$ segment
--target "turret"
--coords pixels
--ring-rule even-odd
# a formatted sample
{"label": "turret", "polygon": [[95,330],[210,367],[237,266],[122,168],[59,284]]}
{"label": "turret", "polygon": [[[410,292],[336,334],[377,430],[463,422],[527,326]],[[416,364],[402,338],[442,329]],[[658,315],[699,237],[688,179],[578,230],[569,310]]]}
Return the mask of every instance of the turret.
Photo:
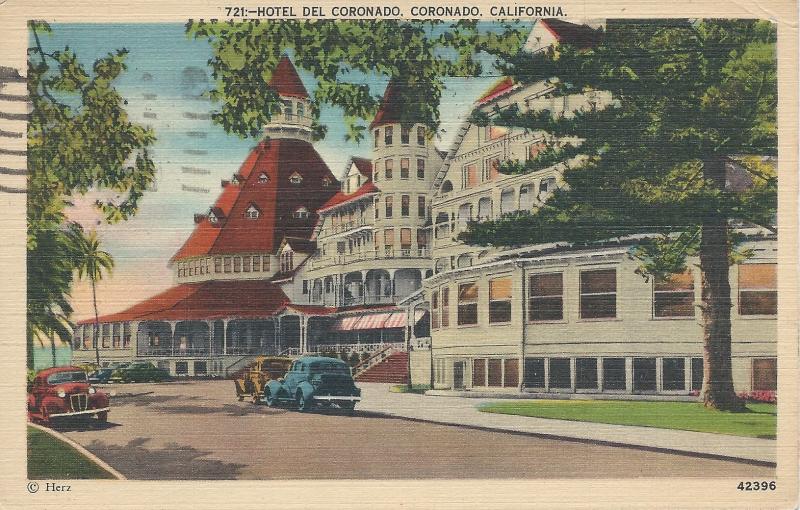
{"label": "turret", "polygon": [[312,142],[312,115],[310,98],[294,66],[288,56],[284,55],[277,65],[269,82],[269,86],[279,95],[282,106],[280,113],[274,113],[271,120],[264,128],[264,135],[271,138],[292,138]]}

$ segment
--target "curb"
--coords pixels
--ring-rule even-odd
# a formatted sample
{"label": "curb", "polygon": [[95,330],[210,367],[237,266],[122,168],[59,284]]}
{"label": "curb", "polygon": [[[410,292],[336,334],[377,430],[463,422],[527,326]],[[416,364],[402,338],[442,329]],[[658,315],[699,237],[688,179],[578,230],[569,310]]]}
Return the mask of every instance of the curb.
{"label": "curb", "polygon": [[364,411],[364,412],[414,422],[456,427],[475,430],[549,439],[595,445],[625,448],[651,452],[672,454],[690,457],[729,461],[751,465],[776,468],[778,463],[774,462],[744,457],[700,452],[690,450],[674,448],[642,445],[606,440],[575,437],[542,432],[534,432],[500,428],[488,426],[464,424],[424,418],[410,417],[379,411]]}
{"label": "curb", "polygon": [[126,477],[105,462],[76,442],[64,435],[47,427],[34,423],[28,421],[28,425],[36,429],[46,433],[70,446],[99,466],[117,479],[120,480],[126,480]]}

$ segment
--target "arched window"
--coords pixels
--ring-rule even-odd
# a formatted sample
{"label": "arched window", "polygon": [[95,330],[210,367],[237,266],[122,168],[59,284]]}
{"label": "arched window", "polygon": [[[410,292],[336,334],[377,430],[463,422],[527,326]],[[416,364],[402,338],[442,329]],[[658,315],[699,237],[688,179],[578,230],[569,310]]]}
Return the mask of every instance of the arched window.
{"label": "arched window", "polygon": [[250,219],[258,219],[260,215],[260,212],[252,203],[245,212],[245,216]]}
{"label": "arched window", "polygon": [[301,175],[297,172],[296,171],[289,176],[289,181],[293,184],[298,185],[302,183],[303,179]]}
{"label": "arched window", "polygon": [[492,215],[492,201],[490,197],[484,197],[479,200],[478,205],[478,220],[482,221],[491,219]]}
{"label": "arched window", "polygon": [[524,185],[520,188],[519,197],[519,210],[529,210],[532,208],[533,200],[532,185]]}
{"label": "arched window", "polygon": [[466,253],[461,255],[460,255],[457,260],[457,267],[460,268],[472,266],[473,260],[471,255]]}
{"label": "arched window", "polygon": [[212,224],[217,224],[219,220],[217,216],[212,212],[209,212],[208,217],[209,222]]}
{"label": "arched window", "polygon": [[265,183],[269,182],[269,177],[267,174],[262,172],[258,177],[258,182],[261,183]]}
{"label": "arched window", "polygon": [[513,188],[508,188],[503,190],[501,194],[500,213],[505,214],[514,210],[514,199],[515,193]]}
{"label": "arched window", "polygon": [[448,193],[453,191],[453,186],[451,181],[447,180],[442,185],[441,189],[441,193]]}
{"label": "arched window", "polygon": [[309,213],[308,209],[304,207],[299,208],[293,212],[293,217],[296,218],[301,219],[305,219],[309,217]]}
{"label": "arched window", "polygon": [[466,228],[468,222],[472,220],[473,209],[472,204],[467,203],[460,206],[458,212],[458,220],[459,228],[462,229]]}

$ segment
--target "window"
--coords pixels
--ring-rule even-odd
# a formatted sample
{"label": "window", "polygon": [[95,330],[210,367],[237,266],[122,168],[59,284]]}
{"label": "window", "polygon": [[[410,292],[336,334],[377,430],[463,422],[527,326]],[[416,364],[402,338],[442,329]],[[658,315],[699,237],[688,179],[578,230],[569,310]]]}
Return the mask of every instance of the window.
{"label": "window", "polygon": [[510,358],[503,361],[504,365],[503,378],[503,386],[508,387],[514,387],[518,386],[519,376],[519,360],[515,358]]}
{"label": "window", "polygon": [[489,281],[489,323],[502,323],[511,321],[512,285],[512,281],[510,277],[506,277]]}
{"label": "window", "polygon": [[554,321],[563,319],[563,273],[549,273],[547,274],[538,274],[530,276],[529,295],[529,320],[534,321]]}
{"label": "window", "polygon": [[777,315],[777,279],[776,264],[742,264],[738,266],[739,284],[739,315]]}
{"label": "window", "polygon": [[380,135],[380,131],[379,129],[375,129],[374,132],[374,147],[377,148],[378,146],[378,142]]}
{"label": "window", "polygon": [[486,386],[486,359],[474,359],[473,362],[472,385],[475,386]]}
{"label": "window", "polygon": [[425,132],[425,128],[421,126],[417,127],[417,144],[420,146],[425,146],[425,138],[426,140]]}
{"label": "window", "polygon": [[123,323],[122,342],[122,348],[126,348],[130,347],[131,337],[131,329],[129,323]]}
{"label": "window", "polygon": [[188,362],[186,361],[176,361],[175,364],[175,369],[176,375],[187,375],[188,373]]}
{"label": "window", "polygon": [[633,392],[656,391],[656,358],[633,358]]}
{"label": "window", "polygon": [[330,187],[332,185],[332,181],[330,178],[326,177],[322,179],[322,186],[326,188]]}
{"label": "window", "polygon": [[626,390],[626,375],[625,358],[603,358],[603,390]]}
{"label": "window", "polygon": [[[400,238],[401,250],[405,251],[410,252],[411,248],[412,233],[412,229],[408,228],[400,228]],[[407,255],[411,253],[406,253]]]}
{"label": "window", "polygon": [[542,179],[539,184],[539,194],[545,194],[554,190],[555,189],[556,179],[552,177],[550,178]]}
{"label": "window", "polygon": [[284,107],[284,114],[287,120],[292,120],[293,118],[292,102],[290,101],[283,101]]}
{"label": "window", "polygon": [[251,270],[251,260],[252,260],[250,256],[244,256],[243,259],[243,272],[250,272]]}
{"label": "window", "polygon": [[388,146],[392,145],[393,141],[393,128],[392,126],[388,126],[384,128],[384,141],[386,146]]}
{"label": "window", "polygon": [[305,219],[309,218],[310,215],[308,210],[304,207],[300,207],[295,211],[293,212],[292,216],[297,219]]}
{"label": "window", "polygon": [[597,389],[598,385],[597,368],[597,358],[576,358],[576,389]]}
{"label": "window", "polygon": [[425,196],[418,196],[418,209],[417,214],[419,219],[425,219],[427,215],[426,212],[426,200]]}
{"label": "window", "polygon": [[445,287],[441,289],[440,297],[441,295],[441,328],[449,327],[449,287]]}
{"label": "window", "polygon": [[674,391],[681,391],[685,389],[685,362],[684,358],[662,358],[662,386],[663,390]]}
{"label": "window", "polygon": [[492,213],[492,201],[490,197],[484,197],[478,200],[478,216],[477,218],[479,221],[491,219]]}
{"label": "window", "polygon": [[269,177],[264,173],[263,172],[259,175],[258,180],[258,182],[264,184],[262,183],[266,183],[269,181]]}
{"label": "window", "polygon": [[194,373],[196,376],[199,375],[206,375],[207,373],[207,362],[205,361],[194,361],[193,365],[194,367]]}
{"label": "window", "polygon": [[513,188],[508,188],[501,191],[500,206],[500,214],[506,214],[514,210],[515,210],[515,192]]}
{"label": "window", "polygon": [[549,358],[549,387],[552,389],[566,389],[571,388],[571,373],[570,358]]}
{"label": "window", "polygon": [[224,272],[229,274],[232,270],[232,261],[231,257],[225,257],[224,260]]}
{"label": "window", "polygon": [[401,158],[400,163],[400,179],[409,179],[410,167],[410,158]]}
{"label": "window", "polygon": [[478,171],[477,164],[474,163],[466,165],[462,168],[462,189],[470,188],[476,186],[478,183]]}
{"label": "window", "polygon": [[242,271],[241,270],[241,257],[237,257],[239,256],[233,258],[233,272],[237,273]]}
{"label": "window", "polygon": [[409,126],[401,125],[401,144],[405,145],[409,145],[410,133],[411,127]]}
{"label": "window", "polygon": [[302,293],[303,295],[307,295],[309,292],[309,284],[308,280],[303,280],[302,283]]}
{"label": "window", "polygon": [[401,216],[404,217],[408,217],[410,214],[410,196],[408,195],[402,195],[401,198]]}
{"label": "window", "polygon": [[668,278],[654,278],[653,315],[658,318],[669,317],[694,317],[694,283],[691,271],[687,271],[683,273],[670,275]]}
{"label": "window", "polygon": [[263,256],[262,261],[262,270],[265,271],[269,271],[270,269],[270,260],[269,256]]}
{"label": "window", "polygon": [[704,365],[703,358],[691,358],[691,390],[701,390],[703,381],[703,375]]}
{"label": "window", "polygon": [[421,180],[426,178],[425,177],[425,161],[424,159],[418,158],[416,161],[417,174],[417,178]]}
{"label": "window", "polygon": [[212,224],[217,224],[218,220],[218,218],[213,212],[209,212],[208,217],[209,222]]}
{"label": "window", "polygon": [[297,185],[301,184],[303,180],[302,176],[297,172],[295,172],[290,176],[289,180],[291,184]]}
{"label": "window", "polygon": [[394,245],[394,229],[384,229],[384,242],[385,252],[387,255],[391,255],[393,251]]}
{"label": "window", "polygon": [[508,130],[507,128],[493,125],[489,125],[485,127],[485,132],[486,140],[494,140],[504,136],[507,134]]}
{"label": "window", "polygon": [[438,291],[433,291],[431,294],[431,329],[437,329],[440,327],[439,316],[440,313],[439,308],[439,295]]}
{"label": "window", "polygon": [[496,178],[499,173],[500,163],[500,159],[496,157],[484,159],[484,164],[482,173],[481,178],[483,182]]}
{"label": "window", "polygon": [[381,163],[380,161],[376,161],[374,165],[373,175],[373,179],[374,183],[379,181],[379,176],[381,169]]}
{"label": "window", "polygon": [[502,359],[487,359],[487,386],[494,387],[498,387],[502,386]]}
{"label": "window", "polygon": [[257,255],[253,256],[252,257],[252,268],[253,272],[260,272],[261,270],[261,256]]}
{"label": "window", "polygon": [[520,188],[519,195],[519,210],[528,210],[532,209],[533,202],[532,197],[532,185],[524,185]]}
{"label": "window", "polygon": [[392,179],[393,175],[393,160],[388,158],[385,162],[385,179],[389,180]]}
{"label": "window", "polygon": [[758,358],[752,360],[752,386],[754,391],[773,391],[777,389],[777,362],[775,358]]}
{"label": "window", "polygon": [[111,324],[104,324],[101,326],[102,336],[102,347],[107,349],[110,345],[111,335]]}
{"label": "window", "polygon": [[459,284],[458,307],[458,325],[474,325],[478,323],[478,283]]}
{"label": "window", "polygon": [[605,269],[603,270],[583,271],[580,275],[580,317],[583,319],[612,318],[616,317],[616,269]]}
{"label": "window", "polygon": [[374,201],[373,209],[374,211],[374,216],[376,220],[379,219],[380,215],[380,200],[381,199],[377,198]]}
{"label": "window", "polygon": [[393,217],[393,197],[388,195],[385,199],[385,216],[387,219]]}
{"label": "window", "polygon": [[457,220],[458,218],[458,224],[459,230],[466,230],[468,223],[471,221],[473,212],[472,208],[472,204],[466,203],[459,206]]}
{"label": "window", "polygon": [[524,386],[531,388],[545,388],[545,358],[525,358]]}

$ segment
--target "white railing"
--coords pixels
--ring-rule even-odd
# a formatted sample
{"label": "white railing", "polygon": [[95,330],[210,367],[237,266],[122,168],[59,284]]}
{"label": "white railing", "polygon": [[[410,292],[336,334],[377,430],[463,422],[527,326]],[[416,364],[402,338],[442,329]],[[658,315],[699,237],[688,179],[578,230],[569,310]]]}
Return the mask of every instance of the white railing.
{"label": "white railing", "polygon": [[404,349],[404,343],[352,343],[350,344],[342,344],[320,345],[316,346],[316,352],[321,353],[327,353],[332,352],[336,353],[357,352],[361,353],[366,352],[376,352],[389,347],[398,350]]}
{"label": "white railing", "polygon": [[404,350],[404,346],[401,342],[397,344],[386,344],[386,346],[370,357],[354,366],[352,370],[353,376],[355,378],[368,370],[372,367],[383,361],[396,352]]}

